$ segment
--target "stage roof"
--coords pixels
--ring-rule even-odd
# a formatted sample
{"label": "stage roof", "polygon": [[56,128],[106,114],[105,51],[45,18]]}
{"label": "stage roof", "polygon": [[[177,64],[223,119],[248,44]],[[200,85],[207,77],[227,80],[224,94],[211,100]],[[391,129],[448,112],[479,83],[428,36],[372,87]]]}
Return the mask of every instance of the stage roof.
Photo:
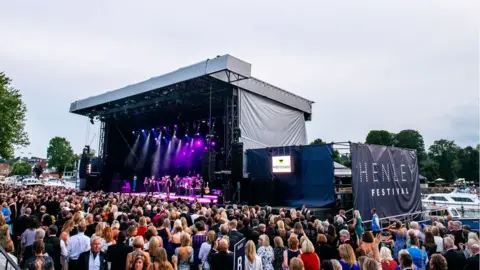
{"label": "stage roof", "polygon": [[217,79],[254,93],[268,98],[303,112],[309,115],[312,113],[312,106],[313,102],[267,83],[251,76],[251,64],[229,55],[223,55],[212,59],[208,59],[199,63],[179,69],[175,71],[115,90],[91,97],[73,102],[70,107],[70,112],[83,115],[92,116],[98,116],[102,114],[98,107],[105,109],[111,106],[116,107],[126,106],[121,101],[133,96],[147,94],[152,91],[165,88],[166,90],[177,84],[187,81],[206,76]]}

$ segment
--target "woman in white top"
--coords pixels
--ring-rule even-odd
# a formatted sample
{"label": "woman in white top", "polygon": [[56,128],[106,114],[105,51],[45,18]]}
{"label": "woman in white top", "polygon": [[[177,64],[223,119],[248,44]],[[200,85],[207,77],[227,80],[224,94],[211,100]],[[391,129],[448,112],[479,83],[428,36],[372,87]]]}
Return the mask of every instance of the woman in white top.
{"label": "woman in white top", "polygon": [[[18,259],[12,254],[14,250],[14,245],[12,241],[11,240],[7,240],[5,243],[5,247],[4,245],[5,250],[12,261],[16,264],[18,264]],[[8,264],[8,268],[6,268],[7,264],[7,260],[6,257],[2,256],[0,256],[0,269],[14,270],[15,268],[10,264]]]}
{"label": "woman in white top", "polygon": [[434,236],[434,241],[437,247],[436,248],[436,252],[440,253],[443,252],[443,239],[439,234],[439,229],[435,226],[434,225],[431,229],[431,231]]}
{"label": "woman in white top", "polygon": [[213,231],[208,231],[206,241],[201,245],[198,257],[202,261],[202,265],[204,270],[210,270],[210,266],[208,262],[208,255],[212,247],[212,246],[217,238],[215,232]]}
{"label": "woman in white top", "polygon": [[251,239],[246,243],[245,250],[245,270],[263,270],[261,258],[256,254],[256,248],[254,243]]}

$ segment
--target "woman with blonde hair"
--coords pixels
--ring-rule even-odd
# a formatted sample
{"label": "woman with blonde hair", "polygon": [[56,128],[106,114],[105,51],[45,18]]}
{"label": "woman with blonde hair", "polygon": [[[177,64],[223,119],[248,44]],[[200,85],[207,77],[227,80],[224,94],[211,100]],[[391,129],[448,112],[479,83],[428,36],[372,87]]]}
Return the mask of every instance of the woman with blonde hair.
{"label": "woman with blonde hair", "polygon": [[282,270],[283,256],[283,254],[285,251],[284,243],[281,237],[278,236],[274,238],[274,255],[273,266],[275,270]]}
{"label": "woman with blonde hair", "polygon": [[161,247],[158,247],[153,250],[154,261],[151,265],[149,270],[173,270],[173,268],[172,264],[168,261],[167,253],[165,249]]}
{"label": "woman with blonde hair", "polygon": [[343,269],[360,270],[360,268],[356,260],[355,254],[352,247],[348,244],[343,244],[339,246],[339,255],[340,259],[339,262],[342,266]]}
{"label": "woman with blonde hair", "polygon": [[136,236],[141,236],[145,238],[144,236],[146,231],[147,231],[148,227],[147,226],[146,218],[142,216],[139,220],[139,225],[137,229],[137,233]]}
{"label": "woman with blonde hair", "polygon": [[386,247],[382,247],[380,250],[380,255],[379,253],[381,265],[383,270],[392,270],[396,269],[398,265],[397,263],[392,257],[391,250]]}
{"label": "woman with blonde hair", "polygon": [[261,258],[262,266],[263,264],[263,269],[268,270],[274,270],[273,265],[272,263],[274,259],[274,253],[273,249],[270,245],[269,237],[265,234],[264,234],[259,237],[258,244],[259,246],[257,254]]}
{"label": "woman with blonde hair", "polygon": [[62,228],[62,232],[64,232],[68,233],[69,236],[72,236],[72,232],[74,228],[74,223],[73,219],[71,219],[66,221]]}
{"label": "woman with blonde hair", "polygon": [[364,270],[382,270],[382,269],[379,263],[375,260],[370,258],[366,258],[362,265],[361,269]]}
{"label": "woman with blonde hair", "polygon": [[116,242],[114,239],[113,232],[111,228],[106,226],[103,232],[103,237],[101,240],[101,251],[105,253],[107,252],[108,247],[114,244],[116,244]]}
{"label": "woman with blonde hair", "polygon": [[246,243],[245,250],[245,270],[263,270],[261,258],[256,254],[256,250],[254,242],[250,240]]}
{"label": "woman with blonde hair", "polygon": [[5,245],[10,239],[10,228],[8,224],[6,224],[6,219],[2,212],[1,214],[0,212],[0,243],[1,247],[5,247]]}
{"label": "woman with blonde hair", "polygon": [[277,235],[282,238],[282,239],[284,242],[288,239],[286,239],[287,232],[285,228],[285,224],[283,220],[278,220],[277,223]]}
{"label": "woman with blonde hair", "polygon": [[289,270],[305,270],[304,264],[301,259],[294,257],[296,258],[292,258],[289,265]]}
{"label": "woman with blonde hair", "polygon": [[156,259],[155,261],[156,256],[154,256],[155,250],[160,247],[161,247],[160,243],[161,239],[160,238],[156,236],[152,236],[150,239],[150,240],[146,249],[145,248],[143,249],[147,250],[150,255],[151,258],[153,258],[152,261],[152,263],[156,261]]}
{"label": "woman with blonde hair", "polygon": [[355,229],[355,233],[357,234],[357,238],[360,239],[362,238],[364,231],[363,222],[359,211],[358,210],[354,210],[353,214],[354,218],[353,221],[353,225]]}
{"label": "woman with blonde hair", "polygon": [[178,259],[177,266],[177,270],[190,270],[190,264],[193,263],[194,259],[193,249],[190,245],[191,241],[190,240],[190,235],[186,233],[185,233],[181,235],[181,246],[175,249],[175,255]]}
{"label": "woman with blonde hair", "polygon": [[308,239],[303,242],[302,247],[302,252],[299,257],[303,262],[306,270],[316,270],[320,269],[320,259],[315,252],[315,249],[312,242]]}
{"label": "woman with blonde hair", "polygon": [[207,237],[206,241],[202,244],[200,248],[199,254],[198,256],[202,263],[202,268],[206,270],[210,270],[210,266],[208,262],[208,256],[210,252],[211,248],[213,248],[215,243],[216,237],[216,232],[212,230],[207,233]]}
{"label": "woman with blonde hair", "polygon": [[105,224],[103,222],[99,222],[101,223],[98,223],[96,227],[95,232],[91,237],[92,239],[95,238],[103,238],[103,233],[105,228]]}
{"label": "woman with blonde hair", "polygon": [[187,221],[185,217],[182,217],[180,220],[182,225],[183,231],[191,235],[192,233],[191,229],[188,226],[188,225]]}

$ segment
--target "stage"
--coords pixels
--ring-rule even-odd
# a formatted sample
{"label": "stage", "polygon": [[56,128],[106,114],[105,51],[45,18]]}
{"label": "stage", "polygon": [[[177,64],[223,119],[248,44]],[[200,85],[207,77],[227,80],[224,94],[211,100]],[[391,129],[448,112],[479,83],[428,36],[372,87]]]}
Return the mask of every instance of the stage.
{"label": "stage", "polygon": [[[204,195],[203,198],[199,195],[176,195],[175,193],[171,193],[168,197],[166,193],[160,193],[156,192],[152,195],[149,195],[149,197],[158,198],[158,199],[167,200],[175,200],[179,199],[184,200],[188,200],[191,202],[195,200],[197,200],[201,203],[217,203],[218,201],[218,196],[214,195]],[[122,194],[128,194],[140,196],[147,196],[147,192],[133,192],[129,193],[125,192],[122,192]]]}

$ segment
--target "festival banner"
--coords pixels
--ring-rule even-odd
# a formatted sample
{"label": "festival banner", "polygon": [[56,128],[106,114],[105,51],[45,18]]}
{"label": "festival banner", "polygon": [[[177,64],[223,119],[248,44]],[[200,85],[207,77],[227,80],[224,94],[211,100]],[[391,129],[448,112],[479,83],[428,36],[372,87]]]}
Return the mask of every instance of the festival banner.
{"label": "festival banner", "polygon": [[367,220],[371,218],[370,210],[375,207],[379,218],[404,214],[417,212],[421,211],[421,194],[418,167],[417,155],[415,150],[375,145],[359,144],[351,143],[352,169],[352,178],[354,198],[354,209],[359,210],[363,220]]}
{"label": "festival banner", "polygon": [[235,244],[234,249],[234,269],[232,270],[241,270],[245,267],[244,266],[245,248],[246,238],[243,238]]}

